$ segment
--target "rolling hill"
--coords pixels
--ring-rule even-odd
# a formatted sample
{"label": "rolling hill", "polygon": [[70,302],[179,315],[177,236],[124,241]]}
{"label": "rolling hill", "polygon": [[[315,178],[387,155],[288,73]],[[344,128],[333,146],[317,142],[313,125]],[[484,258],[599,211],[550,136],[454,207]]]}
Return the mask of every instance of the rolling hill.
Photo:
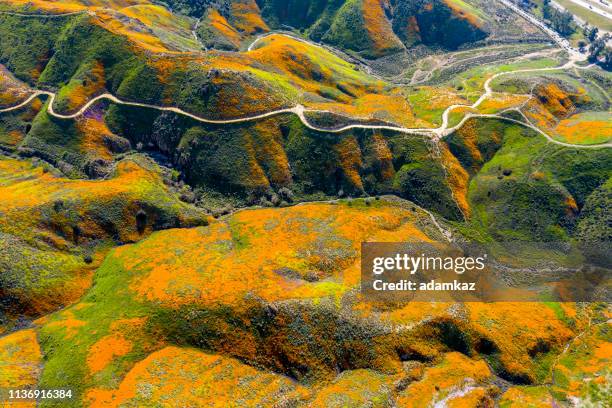
{"label": "rolling hill", "polygon": [[[610,396],[610,302],[574,302],[572,280],[581,277],[589,296],[609,300],[609,256],[593,251],[612,239],[611,193],[612,179],[612,75],[582,57],[550,32],[500,3],[481,0],[7,0],[0,2],[0,388],[71,389],[72,399],[25,401],[33,406],[142,406],[440,407],[605,406]],[[427,242],[444,251],[478,244],[490,253],[495,275],[508,285],[508,299],[538,300],[526,302],[434,301],[419,294],[409,301],[375,301],[360,289],[363,242]],[[591,264],[576,273],[582,259]]]}

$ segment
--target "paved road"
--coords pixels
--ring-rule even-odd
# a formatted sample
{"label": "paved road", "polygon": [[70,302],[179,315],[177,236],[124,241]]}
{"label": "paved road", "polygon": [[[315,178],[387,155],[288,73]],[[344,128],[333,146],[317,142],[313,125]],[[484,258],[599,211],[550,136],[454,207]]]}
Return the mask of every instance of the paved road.
{"label": "paved road", "polygon": [[582,61],[586,60],[587,56],[581,53],[576,49],[572,47],[568,40],[564,38],[541,21],[535,17],[521,9],[509,0],[498,0],[503,4],[522,17],[540,29],[545,33],[563,49],[570,55],[570,59],[576,61]]}
{"label": "paved road", "polygon": [[[586,25],[592,26],[591,25],[590,23],[579,16],[573,14],[574,21],[576,22],[578,26],[583,27]],[[553,0],[552,0],[551,5],[561,11],[566,11],[565,7],[559,3]],[[599,27],[599,34],[601,35],[606,33],[610,33],[610,31],[607,31]]]}
{"label": "paved road", "polygon": [[609,12],[604,9],[605,5],[601,4],[601,8],[596,5],[586,2],[582,0],[568,0],[575,4],[580,6],[592,12],[600,15],[612,21],[612,13]]}

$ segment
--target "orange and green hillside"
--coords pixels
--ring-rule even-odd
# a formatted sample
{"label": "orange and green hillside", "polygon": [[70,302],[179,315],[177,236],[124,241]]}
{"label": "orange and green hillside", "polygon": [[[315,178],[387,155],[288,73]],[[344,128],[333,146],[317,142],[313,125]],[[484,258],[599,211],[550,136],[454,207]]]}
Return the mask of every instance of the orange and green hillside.
{"label": "orange and green hillside", "polygon": [[[219,220],[205,227],[157,232],[139,243],[112,250],[95,274],[93,288],[75,305],[36,321],[33,328],[45,360],[41,371],[26,371],[46,387],[57,387],[69,380],[78,396],[70,405],[101,406],[144,405],[163,399],[174,405],[214,400],[220,406],[230,403],[271,406],[283,400],[302,406],[339,406],[376,401],[380,406],[395,405],[422,407],[443,401],[454,404],[488,403],[500,397],[504,400],[521,391],[540,404],[550,399],[595,398],[603,384],[562,382],[558,374],[581,346],[593,351],[588,364],[587,378],[605,376],[610,357],[608,339],[601,331],[606,312],[588,306],[533,303],[484,304],[410,303],[379,307],[353,291],[359,281],[359,249],[361,241],[442,240],[441,232],[424,211],[398,200],[358,201],[330,204],[309,204],[283,209],[246,210]],[[7,344],[28,332],[17,332],[6,337]],[[500,387],[499,376],[517,388]],[[34,363],[41,358],[31,351]]]}
{"label": "orange and green hillside", "polygon": [[[559,407],[610,407],[612,343],[610,302],[558,302],[578,292],[602,300],[609,299],[609,256],[606,250],[612,236],[612,100],[612,76],[603,61],[582,61],[580,52],[557,46],[558,37],[496,0],[5,0],[0,3],[0,393],[10,388],[71,389],[71,400],[29,400],[7,406],[68,407]],[[463,302],[450,295],[434,302],[421,293],[411,299],[377,300],[361,290],[362,244],[366,242],[426,242],[443,251],[477,245],[488,252],[496,276],[510,287],[505,297],[529,295],[532,302]],[[590,265],[576,273],[582,260]]]}

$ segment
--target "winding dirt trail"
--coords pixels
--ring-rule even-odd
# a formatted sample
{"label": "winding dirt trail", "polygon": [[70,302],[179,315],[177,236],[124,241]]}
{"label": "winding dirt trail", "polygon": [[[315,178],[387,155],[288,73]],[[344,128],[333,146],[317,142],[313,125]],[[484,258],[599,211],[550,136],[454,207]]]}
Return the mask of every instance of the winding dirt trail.
{"label": "winding dirt trail", "polygon": [[120,105],[139,107],[177,113],[203,123],[220,125],[241,123],[259,120],[282,114],[294,114],[300,118],[304,125],[310,129],[322,132],[335,133],[340,133],[354,128],[369,129],[382,129],[414,134],[424,134],[434,131],[431,129],[423,128],[413,129],[396,126],[352,124],[337,128],[329,129],[323,128],[310,124],[306,118],[305,114],[309,112],[314,113],[325,113],[334,114],[330,111],[318,110],[311,110],[307,109],[301,105],[296,105],[295,107],[275,110],[265,113],[246,117],[223,120],[209,119],[193,114],[176,107],[170,107],[122,100],[111,94],[107,93],[102,94],[90,100],[77,111],[67,115],[58,113],[52,108],[57,94],[48,91],[36,90],[24,101],[15,106],[3,109],[0,109],[0,113],[4,113],[14,111],[22,108],[28,105],[31,101],[39,96],[44,95],[50,97],[49,101],[47,111],[51,116],[61,119],[75,119],[81,116],[95,104],[102,100],[107,100]]}
{"label": "winding dirt trail", "polygon": [[[410,128],[388,125],[371,125],[355,123],[336,128],[324,128],[311,124],[306,117],[306,113],[321,113],[336,114],[330,111],[308,109],[300,104],[293,107],[274,110],[266,113],[239,118],[219,120],[205,118],[186,111],[177,107],[156,105],[123,100],[109,93],[102,94],[90,100],[74,113],[70,114],[62,114],[55,112],[53,107],[56,96],[53,92],[42,90],[36,90],[24,101],[12,107],[0,109],[0,113],[10,112],[23,108],[38,96],[48,95],[49,99],[47,111],[50,115],[62,119],[75,119],[81,116],[96,103],[102,100],[107,100],[120,105],[139,107],[177,113],[203,123],[221,125],[242,123],[259,120],[282,114],[295,114],[307,128],[320,132],[335,133],[341,133],[353,129],[386,130],[429,137],[436,142],[460,128],[471,118],[495,118],[508,121],[530,128],[546,138],[551,143],[571,148],[588,149],[612,147],[612,142],[589,145],[579,145],[562,142],[555,139],[532,124],[509,118],[496,114],[481,114],[467,113],[457,125],[449,128],[449,119],[451,111],[461,108],[475,109],[494,93],[491,87],[492,81],[502,76],[520,73],[565,70],[574,68],[581,69],[589,69],[593,65],[582,67],[576,64],[585,57],[569,46],[567,40],[563,39],[539,21],[505,0],[499,0],[523,17],[543,30],[564,49],[570,54],[570,60],[566,64],[556,67],[545,68],[523,69],[497,73],[486,80],[484,84],[484,92],[477,101],[470,105],[466,104],[457,104],[447,107],[442,114],[442,125],[437,128]],[[319,47],[322,45],[285,33],[267,33],[256,38],[247,48],[247,52],[252,51],[259,42],[270,35],[285,35],[297,40]],[[0,12],[0,14],[22,15],[29,17],[56,17],[84,13],[80,11],[75,13],[55,14],[26,14],[7,12]],[[354,120],[360,119],[348,118]]]}
{"label": "winding dirt trail", "polygon": [[122,100],[109,93],[102,94],[90,100],[74,113],[70,114],[61,114],[56,112],[53,107],[56,94],[48,91],[36,90],[24,101],[12,107],[0,109],[0,113],[5,113],[21,109],[29,104],[36,98],[43,95],[49,97],[47,111],[51,116],[61,119],[75,119],[81,116],[95,104],[105,99],[120,105],[146,108],[175,113],[182,115],[203,123],[221,125],[242,123],[259,120],[282,114],[295,114],[306,127],[315,131],[331,133],[340,133],[353,129],[386,130],[409,134],[425,136],[438,140],[461,128],[469,118],[495,118],[512,122],[532,129],[546,138],[549,142],[566,147],[579,148],[595,148],[612,147],[612,142],[589,145],[577,145],[563,142],[556,140],[534,125],[495,114],[475,114],[469,113],[464,116],[460,123],[453,127],[448,128],[449,116],[452,111],[459,108],[476,108],[485,100],[493,94],[490,84],[494,80],[503,75],[508,75],[516,73],[550,71],[575,67],[575,62],[571,61],[560,67],[518,70],[499,73],[488,79],[484,84],[485,92],[473,105],[461,104],[451,105],[444,112],[442,116],[443,121],[441,126],[437,128],[407,128],[399,126],[383,125],[352,124],[330,129],[317,126],[310,123],[306,117],[306,113],[324,113],[335,114],[330,111],[308,109],[301,105],[297,105],[291,108],[278,109],[262,114],[238,118],[222,120],[210,119],[193,114],[176,107],[163,106]]}

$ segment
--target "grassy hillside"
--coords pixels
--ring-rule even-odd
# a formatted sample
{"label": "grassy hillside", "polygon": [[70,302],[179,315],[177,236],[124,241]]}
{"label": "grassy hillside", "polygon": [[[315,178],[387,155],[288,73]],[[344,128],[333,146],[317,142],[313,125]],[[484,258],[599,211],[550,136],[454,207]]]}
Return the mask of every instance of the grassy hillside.
{"label": "grassy hillside", "polygon": [[272,27],[290,26],[301,30],[313,40],[327,42],[348,50],[355,51],[368,58],[374,58],[399,52],[405,46],[409,47],[420,43],[454,49],[463,44],[484,38],[486,34],[480,28],[482,21],[473,13],[473,9],[462,3],[437,0],[432,2],[420,1],[411,2],[366,0],[348,0],[344,1],[326,0],[295,0],[287,2],[272,0],[260,0],[258,3],[264,17]]}
{"label": "grassy hillside", "polygon": [[550,144],[529,130],[493,120],[484,120],[468,124],[448,139],[450,149],[471,174],[468,196],[473,212],[471,223],[478,229],[482,229],[484,236],[490,235],[495,240],[517,240],[565,241],[576,234],[576,225],[580,212],[589,196],[610,178],[612,164],[610,154],[605,148],[592,150],[576,150]]}
{"label": "grassy hillside", "polygon": [[179,226],[200,225],[206,222],[206,218],[200,211],[181,202],[164,184],[161,172],[151,163],[141,158],[126,159],[118,163],[108,179],[96,181],[86,180],[70,180],[54,175],[52,167],[2,157],[0,162],[0,210],[3,215],[0,227],[0,288],[3,297],[0,306],[0,331],[10,327],[15,319],[36,317],[73,302],[81,296],[90,285],[92,273],[112,246],[138,240],[156,230]]}
{"label": "grassy hillside", "polygon": [[115,133],[127,137],[134,143],[151,144],[173,159],[184,173],[187,181],[196,186],[232,195],[247,203],[277,204],[287,200],[287,190],[291,190],[291,200],[300,200],[333,196],[394,193],[434,209],[451,218],[460,216],[445,178],[445,171],[439,160],[433,159],[433,152],[425,139],[391,132],[377,132],[358,130],[335,134],[313,131],[307,128],[294,116],[281,116],[257,122],[237,125],[206,126],[172,115],[157,113],[145,120],[142,110],[118,107],[113,107],[107,116],[107,121]]}
{"label": "grassy hillside", "polygon": [[0,14],[0,63],[4,65],[19,79],[33,83],[37,80],[53,54],[54,45],[60,36],[65,25],[74,19],[70,17],[52,19],[35,19],[26,23],[22,18],[10,15]]}
{"label": "grassy hillside", "polygon": [[[104,175],[118,151],[109,150],[108,140],[119,138],[124,145],[164,153],[203,198],[222,194],[239,204],[279,205],[283,202],[348,195],[353,196],[393,193],[414,201],[451,219],[469,218],[480,202],[488,202],[490,197],[476,198],[470,191],[470,173],[476,171],[472,159],[457,149],[438,149],[418,137],[406,137],[388,132],[349,131],[340,135],[308,130],[293,116],[276,117],[261,121],[236,125],[208,126],[179,116],[146,109],[99,105],[77,122],[52,119],[43,109],[31,122],[27,135],[18,135],[22,142],[12,142],[24,153],[41,157],[62,169],[66,174],[79,177]],[[214,54],[207,58],[181,58],[151,57],[134,49],[128,40],[91,23],[88,16],[77,16],[65,21],[53,46],[53,55],[37,78],[30,76],[29,81],[48,87],[59,86],[56,110],[71,113],[94,95],[107,91],[127,100],[163,105],[168,104],[211,118],[233,118],[293,105],[297,102],[310,103],[314,108],[337,110],[353,116],[393,119],[402,116],[407,126],[434,126],[447,106],[465,101],[459,95],[467,90],[428,87],[412,88],[406,99],[405,90],[394,89],[360,71],[327,51],[284,36],[269,36],[249,53]],[[558,79],[552,75],[532,83],[520,78],[510,78],[494,87],[501,90],[479,108],[484,113],[493,113],[521,104],[526,106],[526,116],[542,121],[550,116],[564,118],[577,109],[605,109],[606,101],[585,97],[586,91],[574,84],[575,79]],[[556,237],[564,240],[575,224],[562,213],[571,209],[555,203],[542,209],[550,219],[543,228],[526,232],[526,237]],[[559,203],[576,201],[578,212],[585,198],[574,189],[599,187],[602,177],[589,178],[591,169],[584,169],[588,174],[564,187],[569,193],[553,191],[537,199]],[[485,75],[474,72],[463,84],[477,83],[470,91],[478,92]],[[524,93],[526,88],[533,88],[537,96],[524,105],[525,99],[512,93]],[[523,204],[511,198],[511,204],[529,208],[530,192],[516,193],[529,198]],[[495,225],[484,229],[508,231],[512,228]],[[512,218],[500,217],[499,222],[513,224]],[[540,136],[535,136],[539,143],[546,144]],[[506,132],[500,123],[499,135]],[[576,187],[585,180],[587,187]],[[510,203],[500,204],[505,209]]]}
{"label": "grassy hillside", "polygon": [[[379,200],[372,203],[358,200],[335,204],[312,204],[283,209],[264,209],[240,212],[203,228],[158,232],[142,242],[113,250],[96,273],[93,289],[76,305],[38,321],[34,327],[45,361],[43,370],[28,373],[46,387],[53,387],[70,380],[77,397],[68,403],[73,406],[139,404],[159,398],[162,387],[166,401],[193,401],[203,398],[227,398],[252,403],[272,403],[288,399],[298,406],[317,404],[340,406],[347,402],[379,401],[384,406],[395,403],[423,406],[451,395],[467,378],[471,378],[465,397],[488,402],[502,393],[496,374],[528,394],[548,385],[553,370],[570,375],[563,367],[580,360],[585,353],[568,354],[557,364],[569,340],[583,330],[589,334],[581,337],[589,351],[608,346],[610,340],[597,330],[588,331],[583,320],[589,316],[598,324],[603,317],[596,309],[568,304],[505,303],[497,304],[469,303],[461,307],[461,316],[450,303],[397,304],[383,308],[355,297],[351,289],[359,283],[359,249],[361,241],[441,240],[440,232],[426,213],[408,202]],[[583,397],[602,388],[600,384],[583,385],[560,382],[553,386],[558,398]],[[605,355],[594,352],[588,365],[598,373],[605,372]],[[35,338],[26,332],[0,341],[0,354],[20,337]],[[31,362],[40,357],[23,349]],[[571,369],[573,379],[585,375]],[[193,387],[179,386],[187,380]],[[265,391],[255,378],[265,382]],[[210,376],[217,379],[211,388]],[[276,247],[273,253],[263,248]]]}
{"label": "grassy hillside", "polygon": [[[585,146],[610,141],[610,76],[597,68],[548,69],[497,76],[478,107],[466,107],[481,98],[487,80],[498,73],[530,68],[549,68],[564,64],[564,53],[542,44],[542,35],[495,2],[480,0],[74,0],[42,1],[4,0],[0,9],[32,15],[0,14],[0,110],[21,103],[36,89],[54,93],[54,112],[69,116],[103,93],[142,106],[127,105],[115,99],[99,101],[73,119],[61,119],[49,112],[50,97],[40,94],[25,106],[0,114],[0,387],[73,388],[70,401],[39,400],[39,407],[243,406],[306,407],[434,407],[603,406],[609,398],[611,336],[609,303],[557,303],[568,287],[537,280],[548,271],[557,277],[592,253],[589,246],[611,240],[612,162],[609,147]],[[515,287],[508,294],[529,296],[522,285],[535,284],[539,302],[458,302],[452,296],[435,303],[418,293],[411,301],[378,302],[360,291],[362,242],[424,242],[443,249],[473,241],[483,244],[502,278]],[[515,242],[555,242],[556,249],[527,248],[512,253]],[[419,129],[419,135],[391,130],[391,126]],[[468,113],[477,115],[449,133]],[[381,68],[394,78],[382,79],[374,72]],[[379,125],[377,129],[354,129],[355,124]],[[209,124],[192,116],[227,122]],[[591,260],[608,266],[606,255]],[[581,145],[569,148],[553,141]]]}

